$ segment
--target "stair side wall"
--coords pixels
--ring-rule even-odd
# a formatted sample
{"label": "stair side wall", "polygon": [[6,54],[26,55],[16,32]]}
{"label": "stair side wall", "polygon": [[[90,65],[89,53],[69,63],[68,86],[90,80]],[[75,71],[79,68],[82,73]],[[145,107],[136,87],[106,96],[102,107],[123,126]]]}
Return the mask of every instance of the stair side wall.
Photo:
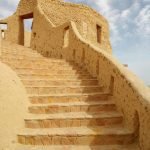
{"label": "stair side wall", "polygon": [[0,149],[13,149],[16,145],[17,141],[17,137],[16,136],[20,130],[22,130],[24,127],[24,119],[26,115],[29,101],[27,96],[26,91],[23,85],[15,72],[10,69],[9,67],[2,63],[0,63],[0,71],[1,69],[0,78],[0,119],[1,117],[0,126]]}
{"label": "stair side wall", "polygon": [[112,98],[116,103],[118,110],[123,114],[124,118],[124,122],[127,128],[129,128],[134,133],[135,139],[138,138],[141,150],[146,150],[150,149],[150,96],[149,87],[145,86],[143,82],[127,68],[125,67],[112,56],[83,39],[78,32],[76,25],[72,21],[70,28],[70,34],[69,38],[70,44],[65,50],[67,59],[73,60],[79,65],[84,66],[90,73],[92,75],[98,78],[100,85],[105,87],[105,89],[108,93],[112,95]]}

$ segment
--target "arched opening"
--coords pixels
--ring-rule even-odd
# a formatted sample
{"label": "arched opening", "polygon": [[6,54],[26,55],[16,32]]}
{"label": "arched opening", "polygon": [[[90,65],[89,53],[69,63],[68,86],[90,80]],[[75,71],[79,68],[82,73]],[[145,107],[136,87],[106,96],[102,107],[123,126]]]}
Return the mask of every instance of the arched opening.
{"label": "arched opening", "polygon": [[5,39],[5,31],[3,30],[1,30],[1,35],[2,39]]}
{"label": "arched opening", "polygon": [[48,55],[50,55],[48,51],[46,51],[45,56],[48,57],[50,56]]}
{"label": "arched opening", "polygon": [[139,129],[140,131],[140,126],[139,115],[137,111],[136,111],[134,115],[134,136],[136,140],[139,140],[140,133]]}
{"label": "arched opening", "polygon": [[63,55],[61,53],[60,55],[60,59],[63,59]]}
{"label": "arched opening", "polygon": [[97,41],[100,45],[101,41],[102,28],[101,26],[97,24],[96,26],[97,34]]}
{"label": "arched opening", "polygon": [[109,92],[112,96],[114,92],[114,76],[112,76],[111,75],[110,80]]}
{"label": "arched opening", "polygon": [[76,54],[76,50],[74,48],[73,50],[73,60],[75,60]]}
{"label": "arched opening", "polygon": [[96,65],[96,73],[98,77],[99,75],[99,60],[98,58]]}
{"label": "arched opening", "polygon": [[81,62],[84,66],[85,58],[85,49],[83,49],[82,53],[82,57]]}
{"label": "arched opening", "polygon": [[69,46],[69,26],[65,28],[64,31],[64,40],[63,47],[65,48]]}

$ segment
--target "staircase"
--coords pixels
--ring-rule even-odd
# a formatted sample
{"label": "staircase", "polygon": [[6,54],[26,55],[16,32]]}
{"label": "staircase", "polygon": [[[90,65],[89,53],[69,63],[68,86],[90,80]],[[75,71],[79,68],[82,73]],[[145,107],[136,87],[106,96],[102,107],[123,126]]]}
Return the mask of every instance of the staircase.
{"label": "staircase", "polygon": [[4,42],[1,60],[15,70],[26,88],[30,101],[30,105],[28,108],[28,115],[24,120],[25,124],[25,128],[17,134],[18,142],[18,150],[28,150],[34,148],[38,150],[50,150],[48,149],[57,150],[96,150],[136,150],[138,149],[134,142],[134,133],[123,126],[123,116],[117,110],[114,102],[109,94],[104,92],[103,87],[99,86],[97,79],[92,77],[85,69],[81,68],[73,62],[68,62],[62,59],[58,59],[46,58],[31,49],[21,46]]}

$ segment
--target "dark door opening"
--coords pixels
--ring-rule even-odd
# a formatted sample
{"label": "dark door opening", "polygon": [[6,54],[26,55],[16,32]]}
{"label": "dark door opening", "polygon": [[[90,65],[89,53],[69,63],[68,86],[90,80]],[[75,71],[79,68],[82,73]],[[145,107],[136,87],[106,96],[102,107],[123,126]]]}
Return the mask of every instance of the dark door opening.
{"label": "dark door opening", "polygon": [[102,27],[98,25],[96,25],[97,33],[97,42],[100,43],[101,43],[101,37]]}

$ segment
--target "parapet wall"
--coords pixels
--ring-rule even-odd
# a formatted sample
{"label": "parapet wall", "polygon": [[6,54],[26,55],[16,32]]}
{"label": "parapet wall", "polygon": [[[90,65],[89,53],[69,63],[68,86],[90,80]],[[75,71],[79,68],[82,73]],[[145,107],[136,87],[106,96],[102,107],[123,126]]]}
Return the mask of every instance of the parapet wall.
{"label": "parapet wall", "polygon": [[150,130],[149,132],[150,126],[150,95],[149,88],[145,86],[143,82],[139,79],[125,67],[118,62],[114,57],[102,50],[89,43],[82,38],[78,32],[76,25],[72,22],[69,26],[69,46],[65,49],[66,53],[66,59],[73,60],[79,65],[83,66],[94,76],[98,78],[100,84],[104,86],[106,91],[112,95],[112,99],[116,102],[118,110],[124,115],[124,121],[127,127],[135,133],[135,137],[139,135],[139,141],[141,150],[146,150],[150,149]]}
{"label": "parapet wall", "polygon": [[[48,18],[44,17],[44,13],[43,14],[37,9],[37,13],[41,14],[38,19],[43,21],[39,23],[40,24],[35,23],[35,28],[37,32],[35,38],[37,44],[35,48],[41,53],[47,57],[52,57],[63,58],[69,60],[74,60],[78,65],[83,66],[94,76],[98,78],[100,84],[105,87],[106,92],[112,95],[112,99],[115,100],[119,111],[124,115],[124,121],[127,127],[135,133],[135,137],[139,135],[139,139],[141,150],[148,150],[150,147],[150,130],[149,132],[150,124],[150,97],[149,88],[146,87],[142,81],[141,81],[132,73],[125,67],[121,64],[110,54],[90,43],[81,36],[76,25],[76,23],[72,22],[65,23],[62,25],[55,27]],[[44,32],[40,32],[40,27],[43,26],[45,30]],[[44,40],[40,43],[40,39]],[[34,47],[34,41],[32,46]]]}
{"label": "parapet wall", "polygon": [[[107,52],[111,53],[111,47],[109,39],[110,35],[109,34],[109,28],[107,20],[102,16],[92,9],[87,6],[79,4],[66,3],[64,2],[56,1],[42,0],[40,4],[39,2],[39,6],[43,12],[45,16],[47,16],[50,21],[56,26],[59,26],[69,21],[74,21],[81,36],[85,39],[92,43],[98,47],[99,47],[106,50]],[[98,24],[101,28],[101,33],[99,33],[101,37],[101,41],[99,44],[97,41],[97,26]]]}

